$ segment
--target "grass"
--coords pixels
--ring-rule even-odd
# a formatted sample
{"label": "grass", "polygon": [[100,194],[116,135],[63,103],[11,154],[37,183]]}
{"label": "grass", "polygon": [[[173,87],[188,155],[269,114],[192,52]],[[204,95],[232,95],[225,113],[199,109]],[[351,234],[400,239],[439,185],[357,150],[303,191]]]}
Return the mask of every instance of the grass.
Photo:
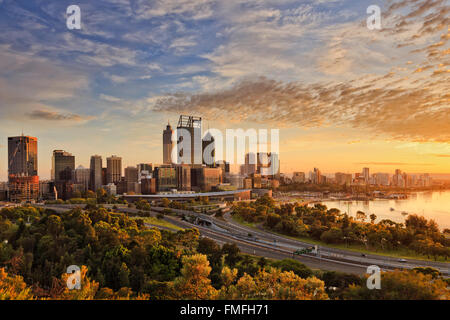
{"label": "grass", "polygon": [[232,215],[233,220],[244,226],[251,228],[257,229],[255,223],[248,222],[243,219],[242,217],[234,215]]}
{"label": "grass", "polygon": [[[374,250],[367,249],[365,246],[352,244],[348,246],[344,244],[326,244],[325,242],[305,237],[295,237],[286,235],[264,228],[265,231],[287,238],[325,247],[333,248],[368,254],[373,254],[390,257],[399,258],[420,260],[427,261],[448,262],[442,257],[440,257],[436,260],[423,255],[418,254],[410,249],[403,248],[395,250],[384,250],[378,249],[378,251]],[[258,230],[258,229],[254,223],[245,222],[241,217],[233,216],[233,220],[242,225],[253,229]]]}
{"label": "grass", "polygon": [[165,220],[154,218],[156,217],[133,217],[133,219],[141,219],[147,224],[168,228],[179,231],[185,230],[184,229],[173,224]]}

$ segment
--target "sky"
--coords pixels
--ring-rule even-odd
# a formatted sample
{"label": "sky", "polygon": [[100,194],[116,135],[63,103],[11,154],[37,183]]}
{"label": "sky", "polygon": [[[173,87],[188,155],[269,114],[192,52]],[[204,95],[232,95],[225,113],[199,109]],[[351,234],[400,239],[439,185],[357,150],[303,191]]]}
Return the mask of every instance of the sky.
{"label": "sky", "polygon": [[[88,166],[92,154],[123,156],[124,166],[145,162],[162,163],[162,131],[169,120],[174,127],[180,114],[202,116],[204,128],[280,129],[280,156],[282,172],[309,171],[318,166],[322,172],[360,172],[363,167],[370,167],[372,172],[393,172],[397,167],[407,172],[450,173],[450,0],[353,0],[306,1],[282,0],[95,0],[0,0],[0,160],[0,181],[7,178],[7,137],[23,134],[39,138],[39,174],[43,180],[50,177],[52,150],[62,149],[75,154],[77,165]],[[69,30],[66,25],[66,7],[76,4],[81,9],[81,30]],[[367,7],[377,4],[381,9],[381,30],[367,28]]]}

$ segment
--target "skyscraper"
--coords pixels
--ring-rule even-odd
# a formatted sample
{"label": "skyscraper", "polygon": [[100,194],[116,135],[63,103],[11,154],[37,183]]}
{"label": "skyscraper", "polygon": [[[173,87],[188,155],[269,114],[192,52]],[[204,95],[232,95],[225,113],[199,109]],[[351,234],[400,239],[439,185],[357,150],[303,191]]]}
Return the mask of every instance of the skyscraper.
{"label": "skyscraper", "polygon": [[170,123],[169,122],[166,128],[163,132],[163,164],[171,164],[173,163],[172,158],[172,154],[173,146],[172,137],[173,131],[170,125]]}
{"label": "skyscraper", "polygon": [[90,187],[90,178],[91,173],[89,168],[86,168],[80,165],[74,171],[74,175],[73,173],[74,179],[76,184],[84,186],[83,187],[84,191],[88,190]]}
{"label": "skyscraper", "polygon": [[54,150],[52,158],[52,167],[51,178],[55,183],[62,182],[66,182],[72,180],[72,173],[75,168],[75,156],[65,151],[61,150]]}
{"label": "skyscraper", "polygon": [[66,200],[70,198],[72,191],[72,182],[73,178],[72,175],[75,168],[75,157],[71,154],[62,150],[54,150],[52,158],[52,166],[51,177],[55,184],[59,198]]}
{"label": "skyscraper", "polygon": [[365,169],[364,167],[362,173],[364,177],[364,181],[367,186],[369,184],[370,174],[369,168],[366,167]]}
{"label": "skyscraper", "polygon": [[129,183],[134,183],[138,182],[138,169],[137,167],[133,167],[129,166],[125,168],[125,181]]}
{"label": "skyscraper", "polygon": [[257,166],[256,154],[251,152],[252,153],[247,153],[245,156],[245,164],[241,166],[241,174],[245,176],[249,176],[252,174],[256,173],[257,169],[256,170]]}
{"label": "skyscraper", "polygon": [[153,170],[153,166],[152,163],[142,163],[137,165],[138,173],[141,173],[142,171],[146,171],[150,174],[151,174]]}
{"label": "skyscraper", "polygon": [[143,178],[152,178],[153,176],[153,165],[150,163],[143,163],[137,165],[138,175],[138,179],[139,183]]}
{"label": "skyscraper", "polygon": [[37,138],[33,137],[25,136],[20,136],[16,137],[8,137],[8,174],[18,176],[38,176],[37,142]]}
{"label": "skyscraper", "polygon": [[37,152],[37,137],[21,136],[8,138],[8,176],[9,194],[10,200],[15,202],[24,201],[30,201],[37,200],[39,195],[38,159]]}
{"label": "skyscraper", "polygon": [[[177,131],[177,164],[202,164],[202,118],[200,117],[181,115],[178,122]],[[184,140],[188,139],[188,141]]]}
{"label": "skyscraper", "polygon": [[91,173],[90,171],[91,176],[90,181],[90,188],[92,191],[96,191],[101,188],[102,184],[102,157],[98,155],[93,155],[95,156],[91,156],[90,163],[90,167]]}
{"label": "skyscraper", "polygon": [[113,183],[115,184],[119,182],[122,176],[122,158],[114,155],[112,156],[107,158],[107,184]]}

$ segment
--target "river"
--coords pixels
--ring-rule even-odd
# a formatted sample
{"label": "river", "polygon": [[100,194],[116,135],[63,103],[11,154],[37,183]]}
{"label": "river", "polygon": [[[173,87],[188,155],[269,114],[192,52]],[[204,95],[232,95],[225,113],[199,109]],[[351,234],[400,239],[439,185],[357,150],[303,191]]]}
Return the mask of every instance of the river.
{"label": "river", "polygon": [[[323,201],[323,204],[330,208],[337,208],[342,212],[346,212],[355,217],[357,210],[365,212],[367,216],[367,221],[369,221],[369,215],[373,213],[377,216],[376,222],[386,218],[396,222],[403,222],[407,216],[401,214],[405,212],[410,214],[414,213],[436,221],[440,229],[450,228],[450,191],[430,191],[428,192],[421,192],[410,194],[408,199],[400,200],[390,200],[378,199],[370,201]],[[391,208],[395,209],[392,212]]]}

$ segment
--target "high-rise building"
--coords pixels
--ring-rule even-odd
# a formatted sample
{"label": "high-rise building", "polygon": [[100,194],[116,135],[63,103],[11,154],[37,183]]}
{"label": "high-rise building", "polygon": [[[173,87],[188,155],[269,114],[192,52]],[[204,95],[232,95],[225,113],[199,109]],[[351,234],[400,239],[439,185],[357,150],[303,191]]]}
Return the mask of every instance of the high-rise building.
{"label": "high-rise building", "polygon": [[34,137],[24,136],[20,136],[16,137],[8,137],[8,174],[16,176],[37,176],[38,174],[37,140],[38,139]]}
{"label": "high-rise building", "polygon": [[260,174],[255,173],[251,175],[252,179],[252,185],[253,189],[261,189],[262,187],[262,179]]}
{"label": "high-rise building", "polygon": [[107,173],[106,177],[107,181],[107,184],[114,183],[116,183],[115,184],[119,182],[122,176],[122,158],[121,158],[114,155],[112,156],[107,158]]}
{"label": "high-rise building", "polygon": [[176,167],[177,181],[177,190],[182,191],[191,191],[191,166],[189,165],[177,165]]}
{"label": "high-rise building", "polygon": [[376,173],[372,176],[374,177],[374,182],[376,185],[380,185],[387,186],[389,185],[389,174],[387,173]]}
{"label": "high-rise building", "polygon": [[144,164],[139,164],[137,165],[138,173],[138,182],[141,182],[142,179],[146,179],[154,177],[153,176],[153,165],[150,163],[146,163],[148,164],[142,163]]}
{"label": "high-rise building", "polygon": [[108,185],[107,184],[107,168],[105,167],[103,167],[101,172],[102,172],[101,176],[102,186]]}
{"label": "high-rise building", "polygon": [[172,139],[173,131],[170,125],[170,123],[169,122],[166,128],[163,132],[163,163],[166,164],[171,164],[173,163],[172,158],[173,144]]}
{"label": "high-rise building", "polygon": [[343,173],[339,172],[338,172],[336,173],[335,174],[335,183],[339,185],[351,185],[352,181],[352,174]]}
{"label": "high-rise building", "polygon": [[52,166],[51,177],[55,184],[57,190],[58,198],[65,200],[69,199],[73,191],[73,185],[74,179],[72,176],[75,169],[75,157],[71,154],[65,151],[61,150],[54,150],[52,158]]}
{"label": "high-rise building", "polygon": [[75,169],[75,156],[65,151],[61,150],[53,150],[52,163],[51,179],[56,183],[61,182],[67,182],[72,180],[72,174]]}
{"label": "high-rise building", "polygon": [[52,181],[39,181],[39,199],[42,200],[57,200],[58,198],[57,189],[56,191],[55,183]]}
{"label": "high-rise building", "polygon": [[142,163],[137,165],[138,173],[141,173],[143,171],[147,171],[148,173],[152,173],[153,169],[153,167],[152,163]]}
{"label": "high-rise building", "polygon": [[228,178],[228,176],[230,172],[230,163],[222,160],[218,160],[220,161],[216,161],[215,166],[221,168],[222,172],[223,182],[225,183],[229,183]]}
{"label": "high-rise building", "polygon": [[322,177],[321,172],[318,168],[314,168],[314,172],[312,178],[312,183],[317,184],[321,184],[322,182]]}
{"label": "high-rise building", "polygon": [[222,183],[222,172],[221,168],[197,167],[199,168],[191,168],[191,188],[194,190],[207,192],[211,191],[213,187],[217,186]]}
{"label": "high-rise building", "polygon": [[403,178],[402,171],[400,169],[396,169],[395,172],[395,173],[392,178],[392,182],[393,186],[403,186]]}
{"label": "high-rise building", "polygon": [[118,194],[128,193],[129,194],[131,192],[136,193],[136,186],[139,180],[138,169],[137,167],[133,167],[129,166],[125,168],[125,176],[121,181],[125,187],[122,186],[117,190]]}
{"label": "high-rise building", "polygon": [[363,175],[365,184],[367,185],[369,184],[370,176],[369,172],[369,168],[363,168],[362,175]]}
{"label": "high-rise building", "polygon": [[293,175],[292,182],[295,183],[305,183],[306,179],[305,173],[303,172],[294,172]]}
{"label": "high-rise building", "polygon": [[74,171],[74,175],[73,173],[74,179],[76,184],[81,185],[82,185],[84,190],[82,191],[86,191],[88,190],[90,186],[91,170],[80,165]]}
{"label": "high-rise building", "polygon": [[159,191],[169,191],[177,188],[177,181],[176,170],[174,167],[170,166],[161,166],[155,168],[154,173],[156,180],[156,184],[158,192]]}
{"label": "high-rise building", "polygon": [[[198,117],[181,115],[178,122],[177,131],[177,164],[202,164],[202,118]],[[189,141],[184,141],[187,139]]]}
{"label": "high-rise building", "polygon": [[145,195],[155,194],[157,190],[156,187],[156,179],[154,178],[143,178],[141,181],[141,192],[144,196]]}
{"label": "high-rise building", "polygon": [[249,176],[257,172],[257,161],[256,156],[258,156],[254,153],[247,153],[245,157],[245,164],[242,165],[240,171],[241,175],[245,176]]}
{"label": "high-rise building", "polygon": [[15,202],[30,201],[34,201],[38,199],[39,195],[38,159],[37,150],[37,137],[21,136],[8,138],[8,178],[9,194],[10,200]]}
{"label": "high-rise building", "polygon": [[90,172],[91,176],[90,181],[90,189],[95,192],[96,191],[101,188],[103,184],[102,181],[102,157],[98,155],[93,155],[95,156],[91,156],[90,163]]}
{"label": "high-rise building", "polygon": [[125,180],[129,183],[134,183],[138,182],[138,169],[137,167],[133,167],[129,166],[125,168]]}

